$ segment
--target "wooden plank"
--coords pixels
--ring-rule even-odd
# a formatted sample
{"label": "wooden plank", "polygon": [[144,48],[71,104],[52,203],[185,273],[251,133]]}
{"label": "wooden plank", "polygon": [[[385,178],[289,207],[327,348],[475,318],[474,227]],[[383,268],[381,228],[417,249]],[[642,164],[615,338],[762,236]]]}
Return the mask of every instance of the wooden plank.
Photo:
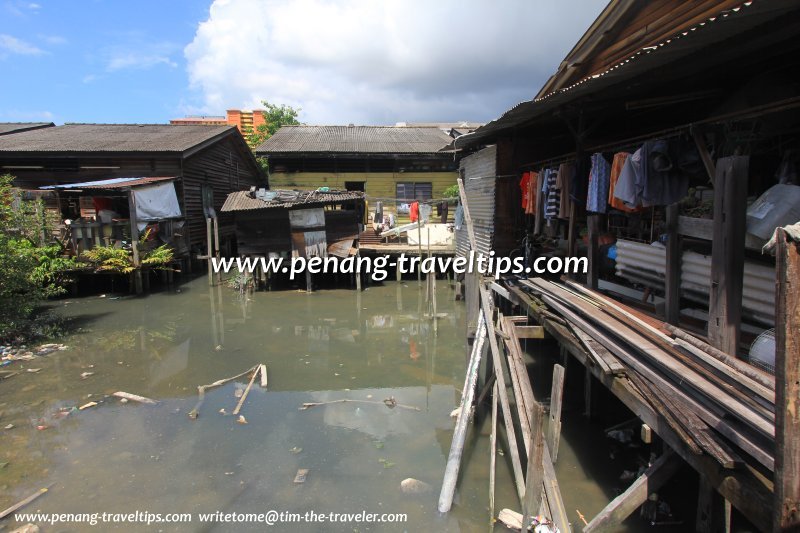
{"label": "wooden plank", "polygon": [[647,470],[633,482],[629,488],[613,500],[584,527],[583,532],[588,533],[609,530],[620,525],[624,520],[646,501],[650,494],[656,491],[675,474],[682,462],[679,456],[668,449]]}
{"label": "wooden plank", "polygon": [[232,413],[234,415],[238,415],[245,401],[260,370],[260,366],[256,366],[251,377],[249,382],[237,404],[234,409]]}
{"label": "wooden plank", "polygon": [[556,364],[553,369],[553,373],[550,399],[550,407],[547,444],[551,455],[552,462],[555,463],[557,460],[561,429],[561,414],[563,394],[564,375],[565,370],[562,365]]}
{"label": "wooden plank", "polygon": [[671,324],[677,325],[679,321],[680,311],[681,256],[681,243],[678,228],[679,204],[675,203],[666,207],[666,229],[667,235],[666,258],[665,301],[665,321]]}
{"label": "wooden plank", "polygon": [[[488,330],[487,335],[491,351],[493,364],[499,391],[504,421],[514,475],[515,483],[520,501],[524,499],[525,488],[520,457],[517,444],[516,433],[513,422],[512,414],[508,399],[504,374],[501,361],[502,353],[498,347],[493,321],[487,318],[485,322]],[[485,317],[492,317],[492,308],[489,293],[483,285],[479,283],[479,290],[482,309]]]}
{"label": "wooden plank", "polygon": [[786,531],[800,529],[800,339],[797,334],[800,329],[800,255],[797,244],[788,239],[784,229],[778,229],[776,267],[777,274],[776,295],[776,402],[775,507],[773,527],[774,531]]}
{"label": "wooden plank", "polygon": [[438,511],[446,514],[451,508],[459,472],[465,439],[471,415],[482,354],[487,332],[485,316],[481,311],[479,318],[477,337],[472,348],[472,352],[466,374],[459,411],[446,466],[438,504]]}
{"label": "wooden plank", "polygon": [[545,417],[543,408],[540,403],[535,403],[531,411],[530,438],[531,446],[528,458],[525,491],[525,496],[522,503],[523,524],[528,524],[539,511],[542,501],[542,486],[544,478],[543,463],[543,449],[545,445],[543,430]]}
{"label": "wooden plank", "polygon": [[709,181],[712,185],[715,185],[716,170],[714,162],[712,159],[708,150],[705,138],[702,132],[695,128],[691,132],[692,134],[697,148],[704,166],[708,175]]}
{"label": "wooden plank", "polygon": [[605,374],[618,375],[626,375],[626,369],[612,353],[602,345],[577,326],[571,324],[571,329],[584,345],[587,351],[593,358],[603,369]]}
{"label": "wooden plank", "polygon": [[497,428],[498,393],[496,381],[494,381],[492,400],[491,423],[490,446],[490,473],[489,502],[489,520],[490,532],[494,529],[495,486],[496,470],[496,450]]}
{"label": "wooden plank", "polygon": [[[770,452],[731,425],[719,415],[712,411],[692,397],[684,395],[686,401],[702,420],[740,447],[765,466],[772,469],[773,465],[773,460]],[[683,394],[672,382],[667,381],[656,372],[620,348],[600,331],[584,321],[578,316],[548,296],[544,296],[545,301],[571,320],[581,324],[586,331],[610,350],[620,357],[622,361],[644,377],[677,394]],[[648,425],[653,426],[648,421]]]}
{"label": "wooden plank", "polygon": [[[662,416],[642,399],[626,378],[605,375],[596,367],[591,370],[597,379],[617,398],[640,419],[649,426],[675,451],[700,474],[706,477],[713,486],[753,523],[760,524],[772,523],[772,484],[749,469],[735,470],[723,470],[715,460],[707,456],[697,456],[690,452],[683,441],[667,426]],[[580,363],[585,365],[588,355],[572,334],[560,324],[546,319],[540,306],[530,304],[534,300],[518,288],[509,288],[511,293],[545,328]]]}
{"label": "wooden plank", "polygon": [[716,168],[714,196],[714,238],[712,244],[711,284],[710,288],[709,307],[708,336],[711,344],[729,355],[736,356],[740,337],[741,321],[741,309],[744,268],[744,245],[746,229],[746,206],[749,156],[733,156],[719,159]]}
{"label": "wooden plank", "polygon": [[515,326],[515,330],[518,338],[523,339],[541,339],[545,338],[544,334],[544,330],[542,326],[530,325],[531,326],[525,325],[527,326]]}

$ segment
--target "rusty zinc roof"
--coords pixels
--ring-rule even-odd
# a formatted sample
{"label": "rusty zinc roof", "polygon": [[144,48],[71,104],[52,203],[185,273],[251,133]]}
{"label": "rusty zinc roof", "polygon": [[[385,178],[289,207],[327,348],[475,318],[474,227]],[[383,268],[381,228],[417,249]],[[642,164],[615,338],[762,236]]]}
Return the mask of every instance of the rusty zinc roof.
{"label": "rusty zinc roof", "polygon": [[364,192],[354,191],[341,191],[331,190],[326,192],[312,191],[280,190],[265,191],[272,200],[266,200],[256,197],[252,191],[236,191],[229,194],[221,210],[223,212],[231,212],[278,208],[289,209],[303,206],[312,207],[339,203],[352,200],[363,200],[365,196]]}

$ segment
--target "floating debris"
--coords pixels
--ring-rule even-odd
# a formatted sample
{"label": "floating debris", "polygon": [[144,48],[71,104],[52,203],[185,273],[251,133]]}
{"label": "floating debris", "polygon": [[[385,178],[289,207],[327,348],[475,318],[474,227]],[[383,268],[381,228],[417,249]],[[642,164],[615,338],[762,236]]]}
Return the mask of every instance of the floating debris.
{"label": "floating debris", "polygon": [[299,484],[301,484],[305,482],[307,478],[309,471],[308,469],[299,469],[296,474],[295,478],[294,479],[294,483]]}
{"label": "floating debris", "polygon": [[78,409],[81,410],[81,411],[91,407],[97,406],[98,404],[97,402],[91,401],[79,407]]}
{"label": "floating debris", "polygon": [[93,373],[95,372],[84,372],[80,374],[81,379],[85,379],[95,374]]}
{"label": "floating debris", "polygon": [[246,419],[243,415],[239,415],[238,420],[237,418],[237,423],[242,424],[248,424],[247,420]]}
{"label": "floating debris", "polygon": [[400,487],[402,492],[406,494],[422,494],[430,492],[432,490],[432,486],[429,484],[414,478],[408,478],[401,481]]}
{"label": "floating debris", "polygon": [[292,454],[299,454],[301,451],[302,453],[303,448],[295,446],[289,450]]}
{"label": "floating debris", "polygon": [[31,373],[36,373],[42,370],[40,369],[42,368],[30,368],[25,370],[28,372]]}

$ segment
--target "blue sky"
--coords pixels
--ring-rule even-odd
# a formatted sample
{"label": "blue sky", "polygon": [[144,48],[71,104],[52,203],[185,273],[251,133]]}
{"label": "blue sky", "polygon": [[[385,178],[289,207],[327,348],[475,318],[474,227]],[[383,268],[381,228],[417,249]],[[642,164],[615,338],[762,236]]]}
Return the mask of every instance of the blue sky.
{"label": "blue sky", "polygon": [[489,121],[520,101],[531,99],[605,5],[603,0],[436,0],[194,0],[0,0],[0,118],[0,122],[20,121],[161,123],[189,114],[223,115],[227,108],[253,109],[264,99],[301,108],[300,120],[312,124],[392,124],[396,122]]}

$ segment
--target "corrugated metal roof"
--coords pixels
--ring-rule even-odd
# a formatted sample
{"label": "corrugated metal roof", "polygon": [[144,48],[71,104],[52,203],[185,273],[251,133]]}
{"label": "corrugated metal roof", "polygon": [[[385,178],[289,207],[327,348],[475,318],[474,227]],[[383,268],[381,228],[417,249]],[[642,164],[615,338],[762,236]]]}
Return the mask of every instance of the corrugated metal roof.
{"label": "corrugated metal roof", "polygon": [[0,154],[7,152],[65,152],[69,153],[90,152],[184,152],[229,130],[234,131],[236,127],[230,126],[151,124],[68,124],[62,126],[52,127],[23,132],[0,137]]}
{"label": "corrugated metal roof", "polygon": [[23,132],[25,131],[51,127],[55,124],[51,122],[12,122],[10,123],[0,123],[0,135],[4,135]]}
{"label": "corrugated metal roof", "polygon": [[95,189],[116,190],[147,185],[158,182],[175,180],[178,177],[131,177],[127,178],[116,178],[104,180],[76,183],[63,184],[51,186],[44,186],[39,188],[45,190],[59,189],[63,190],[86,189]]}
{"label": "corrugated metal roof", "polygon": [[265,156],[287,154],[310,153],[385,154],[435,154],[450,143],[451,137],[437,127],[353,126],[284,126],[257,148],[256,153]]}
{"label": "corrugated metal roof", "polygon": [[229,194],[221,210],[223,212],[229,212],[279,208],[286,209],[299,206],[311,207],[339,203],[351,200],[364,200],[365,194],[361,191],[330,191],[326,192],[283,190],[272,190],[268,193],[276,194],[275,200],[267,201],[254,197],[250,191],[237,191]]}
{"label": "corrugated metal roof", "polygon": [[519,103],[501,116],[470,133],[458,137],[454,142],[454,146],[460,149],[494,139],[502,132],[529,125],[550,111],[582,97],[595,96],[603,90],[671,63],[686,59],[705,47],[734,37],[744,31],[775,20],[799,8],[796,0],[773,0],[756,2],[747,1],[737,8],[725,11],[720,14],[683,31],[662,42],[645,47],[604,71],[584,78],[570,85],[529,101]]}

